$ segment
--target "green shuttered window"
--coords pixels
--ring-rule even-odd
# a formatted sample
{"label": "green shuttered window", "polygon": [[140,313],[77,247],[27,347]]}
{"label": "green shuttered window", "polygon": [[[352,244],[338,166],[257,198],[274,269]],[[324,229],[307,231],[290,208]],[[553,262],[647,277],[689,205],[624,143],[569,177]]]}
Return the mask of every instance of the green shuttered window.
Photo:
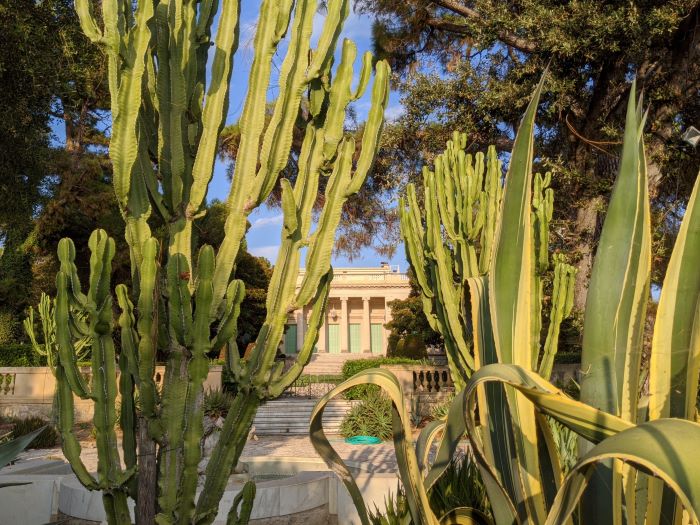
{"label": "green shuttered window", "polygon": [[349,349],[351,353],[361,353],[361,324],[349,324]]}
{"label": "green shuttered window", "polygon": [[371,350],[373,354],[383,354],[383,325],[380,323],[374,324],[374,322],[371,326]]}
{"label": "green shuttered window", "polygon": [[336,354],[340,353],[340,332],[338,324],[328,324],[328,342],[327,340],[328,347],[328,352],[331,353]]}

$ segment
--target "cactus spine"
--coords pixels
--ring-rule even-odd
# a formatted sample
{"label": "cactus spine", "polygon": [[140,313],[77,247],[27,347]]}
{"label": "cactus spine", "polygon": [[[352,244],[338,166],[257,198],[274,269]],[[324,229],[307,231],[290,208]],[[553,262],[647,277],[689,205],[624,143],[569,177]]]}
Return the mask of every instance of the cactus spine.
{"label": "cactus spine", "polygon": [[[351,89],[356,46],[345,39],[339,65],[333,69],[336,44],[349,8],[348,0],[330,0],[317,48],[309,48],[317,6],[314,0],[264,0],[261,4],[248,90],[240,120],[241,140],[229,197],[224,239],[217,252],[210,246],[201,247],[195,264],[192,255],[192,227],[203,214],[220,132],[226,117],[233,58],[238,42],[240,0],[223,0],[215,38],[210,35],[218,4],[209,0],[197,3],[180,0],[139,1],[134,5],[115,0],[102,3],[102,23],[96,20],[89,0],[77,0],[76,7],[85,33],[108,54],[113,126],[110,146],[115,192],[125,223],[132,264],[132,289],[120,283],[114,290],[120,312],[118,349],[112,339],[112,301],[110,272],[115,242],[99,229],[91,237],[90,283],[84,294],[75,267],[75,249],[69,238],[60,241],[56,302],[60,423],[64,452],[83,485],[102,491],[109,524],[130,523],[126,498],[135,498],[137,523],[212,524],[231,471],[239,458],[259,403],[280,395],[299,375],[310,358],[324,316],[332,273],[330,261],[334,237],[344,202],[361,187],[374,159],[388,96],[389,67],[365,54],[357,88]],[[268,291],[266,319],[250,356],[242,360],[235,345],[238,315],[245,292],[242,282],[233,278],[236,255],[246,232],[247,216],[269,196],[289,158],[294,125],[305,127],[296,181],[281,180],[283,220],[281,244]],[[227,364],[237,384],[237,393],[212,456],[199,497],[195,499],[201,455],[203,383],[208,373],[209,354],[227,346]],[[80,460],[80,445],[72,433],[73,395],[94,401],[98,448],[98,475],[89,474]],[[304,343],[295,363],[286,370],[273,361],[283,336],[288,312],[308,304],[312,311]],[[364,94],[374,69],[370,109],[359,152],[343,128],[347,106]],[[93,342],[91,385],[80,374],[75,363],[79,315],[87,315],[86,328]],[[279,76],[279,94],[268,126],[265,119],[272,58],[286,33],[290,36]],[[229,514],[230,523],[246,523],[256,491],[248,485]],[[165,250],[151,233],[148,220],[156,212],[168,226]],[[324,204],[313,232],[312,209],[318,195],[320,177],[327,177]],[[166,372],[161,392],[155,387],[154,368],[157,353],[166,357]],[[122,467],[113,428],[118,416],[124,432]],[[304,247],[306,272],[298,293],[295,287]],[[115,410],[117,390],[122,400],[119,415]],[[208,68],[209,46],[216,46]]]}
{"label": "cactus spine", "polygon": [[[432,328],[443,336],[452,374],[458,386],[462,387],[477,367],[468,331],[470,317],[467,279],[487,274],[491,262],[494,239],[503,196],[501,164],[494,147],[490,146],[485,156],[481,151],[473,156],[465,152],[467,134],[455,132],[443,153],[437,156],[432,170],[423,167],[423,204],[419,200],[414,184],[409,184],[399,204],[401,230],[408,259],[420,288],[424,312]],[[540,371],[549,375],[556,351],[560,323],[571,313],[574,270],[560,254],[553,257],[554,277],[552,300],[547,338],[542,352],[540,344],[544,279],[550,270],[549,245],[549,223],[552,217],[553,191],[550,187],[551,174],[537,175],[534,180],[531,207],[532,224],[531,247],[533,258],[532,344],[533,368],[540,360]]]}

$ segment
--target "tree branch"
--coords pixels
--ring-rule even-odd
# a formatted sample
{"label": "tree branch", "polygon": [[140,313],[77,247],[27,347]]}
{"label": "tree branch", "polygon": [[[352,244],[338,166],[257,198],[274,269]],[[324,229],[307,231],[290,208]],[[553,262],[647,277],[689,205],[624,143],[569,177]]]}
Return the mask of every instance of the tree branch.
{"label": "tree branch", "polygon": [[[453,0],[433,0],[435,4],[464,17],[473,20],[486,23],[488,21],[477,11]],[[500,41],[525,53],[532,53],[536,51],[537,47],[536,43],[507,31],[498,31],[497,34]],[[438,18],[432,18],[428,20],[428,24],[436,28],[461,34],[468,34],[468,28],[454,23],[447,22]],[[437,22],[444,27],[438,27]]]}

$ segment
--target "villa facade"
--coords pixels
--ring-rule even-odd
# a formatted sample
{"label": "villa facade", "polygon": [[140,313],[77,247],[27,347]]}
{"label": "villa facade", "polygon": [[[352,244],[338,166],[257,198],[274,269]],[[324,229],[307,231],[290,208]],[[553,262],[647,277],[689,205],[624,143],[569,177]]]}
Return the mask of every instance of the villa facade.
{"label": "villa facade", "polygon": [[[315,352],[319,354],[367,354],[386,355],[388,332],[384,326],[391,318],[391,311],[388,305],[393,300],[407,298],[410,292],[410,286],[407,274],[399,272],[398,268],[385,264],[378,268],[334,268],[334,276],[331,286],[325,321],[320,330]],[[285,354],[293,356],[302,346],[311,309],[306,307],[290,313],[282,349]],[[297,283],[298,288],[303,280],[305,270],[301,270]]]}

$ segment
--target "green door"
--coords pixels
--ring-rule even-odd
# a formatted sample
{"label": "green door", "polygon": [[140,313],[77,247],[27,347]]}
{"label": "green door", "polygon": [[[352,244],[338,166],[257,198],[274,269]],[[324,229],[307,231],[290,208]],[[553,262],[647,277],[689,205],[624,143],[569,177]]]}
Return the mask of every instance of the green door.
{"label": "green door", "polygon": [[285,354],[289,355],[297,352],[297,326],[294,324],[288,325],[285,334]]}
{"label": "green door", "polygon": [[380,323],[376,324],[372,323],[371,326],[371,350],[373,354],[383,354],[383,325]]}
{"label": "green door", "polygon": [[349,351],[352,353],[361,353],[361,343],[360,324],[349,324]]}
{"label": "green door", "polygon": [[340,352],[340,332],[338,324],[328,324],[328,338],[327,342],[328,346],[328,353],[339,354]]}

